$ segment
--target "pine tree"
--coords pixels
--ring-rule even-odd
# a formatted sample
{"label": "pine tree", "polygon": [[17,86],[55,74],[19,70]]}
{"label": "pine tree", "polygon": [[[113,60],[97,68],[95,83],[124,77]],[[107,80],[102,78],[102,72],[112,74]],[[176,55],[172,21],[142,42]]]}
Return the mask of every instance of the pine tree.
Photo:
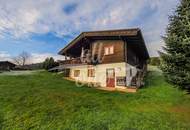
{"label": "pine tree", "polygon": [[166,31],[166,35],[163,37],[166,45],[164,49],[165,51],[164,53],[160,53],[162,61],[161,68],[167,80],[168,81],[182,88],[190,89],[190,0],[181,0],[180,4],[177,8],[174,14],[175,15],[170,16],[169,20],[170,22],[168,26]]}

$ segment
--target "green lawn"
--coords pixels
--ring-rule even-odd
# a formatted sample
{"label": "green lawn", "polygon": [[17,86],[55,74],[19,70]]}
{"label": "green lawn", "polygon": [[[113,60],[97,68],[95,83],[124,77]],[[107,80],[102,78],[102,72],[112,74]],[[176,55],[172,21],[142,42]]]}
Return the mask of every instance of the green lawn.
{"label": "green lawn", "polygon": [[184,92],[173,87],[164,81],[160,71],[152,68],[147,78],[146,86],[135,93],[110,92],[84,87],[76,87],[73,82],[64,80],[61,76],[45,72],[32,73],[31,75],[22,75],[12,76],[8,75],[0,76],[0,129],[13,130],[27,130],[31,129],[52,130],[120,130],[186,130],[190,129],[190,95],[188,95]]}

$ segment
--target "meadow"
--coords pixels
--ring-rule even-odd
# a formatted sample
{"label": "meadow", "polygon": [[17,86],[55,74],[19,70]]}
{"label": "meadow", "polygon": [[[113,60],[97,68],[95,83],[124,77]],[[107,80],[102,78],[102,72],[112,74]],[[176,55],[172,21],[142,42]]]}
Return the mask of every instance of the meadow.
{"label": "meadow", "polygon": [[77,87],[74,82],[66,80],[60,75],[42,71],[26,75],[0,75],[0,130],[76,130],[186,130],[190,129],[190,95],[186,92],[173,87],[173,86],[164,81],[161,71],[155,68],[151,68],[146,78],[146,84],[143,88],[139,89],[137,93],[111,92],[90,88],[85,86],[81,87]]}

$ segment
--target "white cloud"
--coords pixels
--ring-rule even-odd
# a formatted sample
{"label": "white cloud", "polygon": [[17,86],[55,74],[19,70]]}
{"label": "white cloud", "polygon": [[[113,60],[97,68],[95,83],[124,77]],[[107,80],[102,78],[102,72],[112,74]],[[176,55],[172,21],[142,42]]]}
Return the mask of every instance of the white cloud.
{"label": "white cloud", "polygon": [[49,53],[32,53],[30,59],[28,59],[28,62],[31,63],[38,63],[42,62],[47,58],[53,57],[55,61],[59,60],[63,60],[64,57],[62,56]]}
{"label": "white cloud", "polygon": [[[178,0],[118,0],[58,0],[38,0],[38,2],[31,0],[5,0],[0,0],[0,37],[3,37],[5,35],[10,35],[16,38],[21,38],[30,36],[30,33],[39,33],[41,34],[49,32],[55,32],[59,36],[72,34],[74,32],[92,30],[112,29],[117,28],[140,27],[142,28],[147,44],[151,46],[150,51],[151,55],[157,55],[154,50],[154,54],[153,54],[151,50],[157,49],[153,46],[162,46],[159,43],[163,42],[160,37],[164,32],[164,30],[168,22],[168,16],[176,5]],[[73,3],[77,4],[76,9],[72,13],[68,14],[63,11],[63,7]],[[144,18],[139,19],[140,14],[148,8],[156,11],[154,12],[149,12],[148,16]],[[134,22],[137,18],[140,21],[141,25],[137,24]]]}
{"label": "white cloud", "polygon": [[10,61],[11,59],[11,55],[8,53],[4,51],[0,51],[0,61]]}

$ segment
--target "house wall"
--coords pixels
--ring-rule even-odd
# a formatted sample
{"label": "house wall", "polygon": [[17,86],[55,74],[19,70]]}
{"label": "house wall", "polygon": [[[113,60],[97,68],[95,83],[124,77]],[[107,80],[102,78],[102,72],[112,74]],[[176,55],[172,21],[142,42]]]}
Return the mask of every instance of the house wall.
{"label": "house wall", "polygon": [[[109,69],[114,68],[115,72],[115,87],[126,87],[124,86],[117,86],[116,79],[116,77],[126,77],[126,64],[125,62],[121,62],[121,63],[104,64],[100,64],[95,66],[91,65],[85,65],[72,67],[69,69],[71,69],[70,73],[70,77],[76,80],[84,82],[92,82],[101,83],[99,84],[103,87],[106,87],[106,69]],[[88,69],[95,69],[95,77],[88,77]],[[79,77],[74,77],[74,70],[80,70],[80,74]]]}
{"label": "house wall", "polygon": [[0,68],[1,72],[3,69],[5,71],[13,69],[15,66],[14,64],[11,64],[7,62],[2,62],[4,63],[0,63]]}
{"label": "house wall", "polygon": [[[116,63],[124,62],[125,60],[124,44],[124,41],[122,40],[97,40],[92,43],[92,55],[93,55],[97,54],[100,59],[101,63],[100,61],[101,64]],[[114,54],[108,55],[104,55],[104,48],[106,47],[110,47],[108,46],[113,46],[114,48]]]}

